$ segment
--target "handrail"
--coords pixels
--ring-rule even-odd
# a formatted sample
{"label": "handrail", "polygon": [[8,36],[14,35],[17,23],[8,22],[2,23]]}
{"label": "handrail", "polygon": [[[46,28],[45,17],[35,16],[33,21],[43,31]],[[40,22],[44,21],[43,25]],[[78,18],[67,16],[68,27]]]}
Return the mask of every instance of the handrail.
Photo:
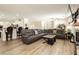
{"label": "handrail", "polygon": [[72,18],[72,20],[74,20],[73,17],[73,15],[70,4],[68,4],[68,7],[70,11]]}
{"label": "handrail", "polygon": [[76,42],[74,42],[75,49],[74,50],[74,55],[77,55],[77,49]]}
{"label": "handrail", "polygon": [[79,14],[78,15],[79,9],[79,8],[75,11],[77,12],[72,13],[71,7],[69,3],[68,6],[68,7],[70,11],[72,18],[72,23],[74,21],[75,24],[77,21],[76,19]]}

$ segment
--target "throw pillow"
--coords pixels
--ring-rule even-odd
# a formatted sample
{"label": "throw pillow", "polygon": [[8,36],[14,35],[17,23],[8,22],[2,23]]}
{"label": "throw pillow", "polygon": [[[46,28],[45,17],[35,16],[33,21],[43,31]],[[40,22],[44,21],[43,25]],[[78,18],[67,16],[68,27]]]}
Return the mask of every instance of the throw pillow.
{"label": "throw pillow", "polygon": [[35,30],[35,34],[38,34],[38,32],[39,31]]}

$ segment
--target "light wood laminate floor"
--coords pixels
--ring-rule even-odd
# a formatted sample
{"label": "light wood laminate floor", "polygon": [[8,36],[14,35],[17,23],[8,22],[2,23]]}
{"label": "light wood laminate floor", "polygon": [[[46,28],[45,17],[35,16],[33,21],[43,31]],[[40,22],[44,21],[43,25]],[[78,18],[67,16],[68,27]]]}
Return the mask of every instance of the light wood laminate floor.
{"label": "light wood laminate floor", "polygon": [[21,41],[21,39],[15,39],[17,40],[13,40],[8,42],[4,42],[0,41],[0,54],[3,55],[74,55],[74,44],[69,42],[70,41],[64,40],[57,39],[54,45],[51,46],[45,43],[42,43],[45,41],[42,39],[29,45],[23,44]]}

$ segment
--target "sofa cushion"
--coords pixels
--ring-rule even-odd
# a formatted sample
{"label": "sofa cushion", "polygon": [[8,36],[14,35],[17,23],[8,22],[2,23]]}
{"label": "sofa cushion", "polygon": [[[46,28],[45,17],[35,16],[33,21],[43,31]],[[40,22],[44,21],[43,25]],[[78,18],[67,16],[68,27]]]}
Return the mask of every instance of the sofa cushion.
{"label": "sofa cushion", "polygon": [[38,32],[37,30],[33,30],[35,31],[35,35],[39,33]]}
{"label": "sofa cushion", "polygon": [[42,34],[34,35],[31,36],[26,39],[28,42],[32,42],[37,40],[41,38],[44,34],[43,32]]}
{"label": "sofa cushion", "polygon": [[35,34],[34,30],[30,29],[24,29],[26,30],[22,30],[22,35],[33,34],[34,35]]}
{"label": "sofa cushion", "polygon": [[61,30],[57,30],[57,34],[64,34],[65,32],[66,31],[59,29]]}
{"label": "sofa cushion", "polygon": [[[44,33],[44,30],[40,29],[27,29],[29,30],[24,30],[23,34],[24,33],[22,36],[22,41],[27,44],[29,44],[40,39],[41,37],[42,39],[42,36],[46,35],[48,33],[52,33],[52,29],[51,31],[46,30],[46,33]],[[38,34],[34,32],[36,31],[34,30],[38,31]],[[48,31],[48,32],[47,33],[47,31]]]}
{"label": "sofa cushion", "polygon": [[42,33],[42,30],[39,29],[38,32],[39,34]]}

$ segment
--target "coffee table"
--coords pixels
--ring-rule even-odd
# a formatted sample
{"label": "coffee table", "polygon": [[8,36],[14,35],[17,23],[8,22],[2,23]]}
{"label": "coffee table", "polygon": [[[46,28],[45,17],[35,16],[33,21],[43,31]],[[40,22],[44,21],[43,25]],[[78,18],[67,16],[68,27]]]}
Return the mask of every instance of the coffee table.
{"label": "coffee table", "polygon": [[43,35],[43,39],[46,41],[43,43],[46,43],[50,45],[51,45],[55,44],[53,43],[56,42],[56,35],[45,35],[44,37]]}

